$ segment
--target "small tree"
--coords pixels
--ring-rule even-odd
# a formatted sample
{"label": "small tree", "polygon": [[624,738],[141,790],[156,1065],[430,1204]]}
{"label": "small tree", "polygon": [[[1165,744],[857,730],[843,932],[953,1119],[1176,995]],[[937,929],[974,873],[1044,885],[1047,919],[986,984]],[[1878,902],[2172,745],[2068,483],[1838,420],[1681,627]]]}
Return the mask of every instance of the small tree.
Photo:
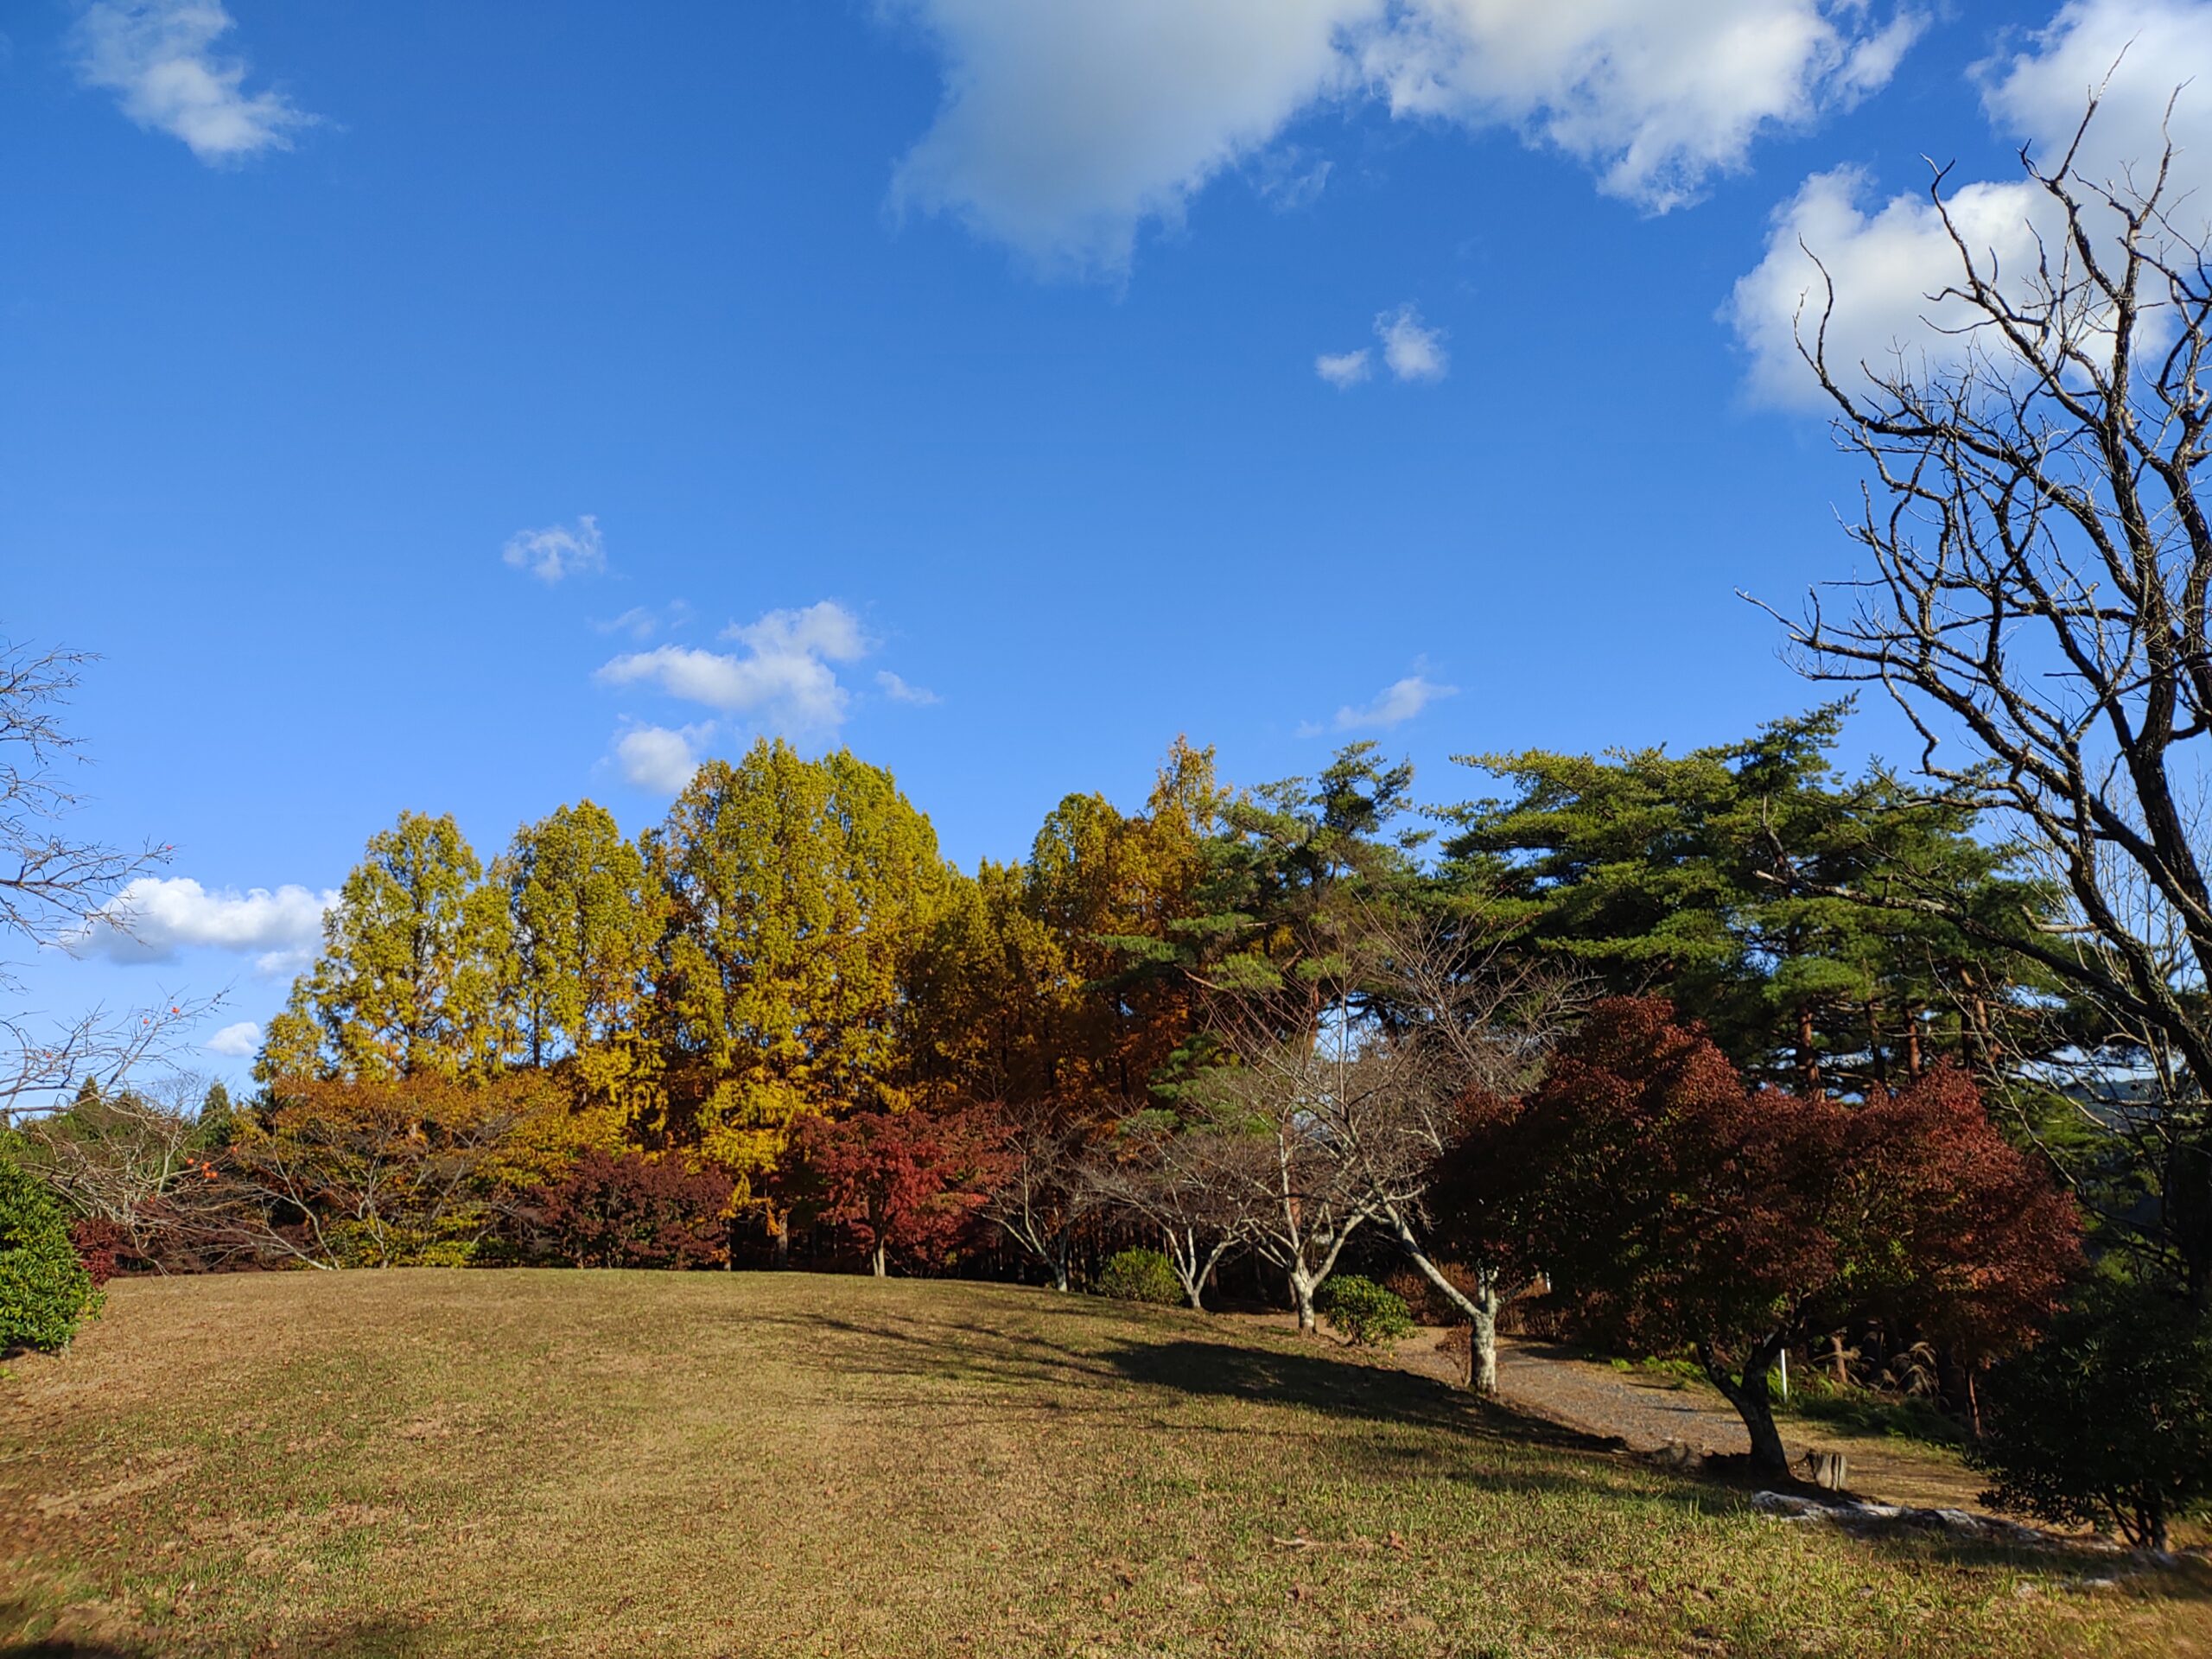
{"label": "small tree", "polygon": [[1069,1290],[1071,1255],[1087,1222],[1108,1205],[1111,1198],[1103,1161],[1093,1150],[1087,1129],[1071,1122],[1052,1103],[1037,1101],[1006,1113],[1006,1173],[991,1189],[981,1213],[1011,1241],[1045,1266],[1057,1291]]}
{"label": "small tree", "polygon": [[2115,1529],[2136,1546],[2165,1549],[2171,1522],[2212,1508],[2212,1321],[2151,1288],[2105,1287],[2078,1300],[2032,1349],[1998,1367],[1990,1378],[1985,1440],[1969,1448],[1969,1461],[1997,1479],[1984,1500],[2062,1524],[2089,1524]]}
{"label": "small tree", "polygon": [[618,1157],[595,1149],[584,1154],[567,1178],[544,1190],[537,1217],[551,1250],[558,1256],[579,1267],[684,1268],[705,1268],[727,1259],[728,1226],[725,1216],[734,1186],[727,1175],[688,1170],[676,1159],[628,1153]]}
{"label": "small tree", "polygon": [[849,1229],[868,1253],[873,1274],[886,1277],[893,1255],[912,1264],[940,1263],[974,1224],[991,1190],[1005,1179],[1010,1168],[1003,1123],[981,1110],[934,1114],[916,1110],[903,1113],[861,1112],[840,1120],[804,1119],[794,1134],[794,1168],[782,1180],[789,1201],[819,1220]]}
{"label": "small tree", "polygon": [[1769,1378],[1780,1352],[1792,1342],[1868,1318],[1968,1334],[1984,1352],[2024,1336],[2050,1309],[2079,1256],[2079,1220],[2073,1205],[1993,1131],[1970,1084],[1954,1071],[1934,1073],[1903,1094],[1858,1103],[1745,1087],[1741,1076],[1700,1031],[1675,1025],[1670,1006],[1653,998],[1600,1002],[1521,1108],[1494,1118],[1495,1155],[1527,1175],[1512,1215],[1561,1298],[1592,1332],[1649,1350],[1687,1347],[1745,1423],[1756,1465],[1779,1473],[1788,1462],[1772,1414]]}
{"label": "small tree", "polygon": [[1205,1123],[1183,1124],[1164,1111],[1145,1109],[1124,1120],[1116,1135],[1120,1160],[1101,1169],[1100,1180],[1110,1204],[1158,1229],[1165,1255],[1182,1287],[1183,1299],[1193,1311],[1204,1311],[1204,1294],[1221,1262],[1249,1237],[1249,1184],[1220,1179],[1226,1151],[1208,1139],[1216,1132]]}
{"label": "small tree", "polygon": [[21,1346],[51,1351],[67,1345],[83,1316],[97,1306],[95,1288],[73,1243],[66,1214],[43,1184],[14,1160],[10,1148],[0,1145],[0,1354]]}

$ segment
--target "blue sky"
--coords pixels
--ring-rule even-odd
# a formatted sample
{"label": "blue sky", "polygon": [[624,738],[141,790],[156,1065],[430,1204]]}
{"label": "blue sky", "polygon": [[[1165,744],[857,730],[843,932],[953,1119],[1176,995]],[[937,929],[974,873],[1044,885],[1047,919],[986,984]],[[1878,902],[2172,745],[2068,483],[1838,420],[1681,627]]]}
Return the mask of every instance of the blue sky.
{"label": "blue sky", "polygon": [[[1872,351],[1916,329],[1929,279],[1923,154],[1956,162],[2004,242],[2020,142],[2047,143],[2131,40],[2107,125],[2127,144],[2182,73],[2212,71],[2212,6],[2165,0],[1916,8],[1803,0],[830,0],[774,7],[23,0],[0,16],[0,632],[100,652],[72,715],[94,756],[85,828],[177,847],[137,950],[108,939],[29,969],[37,1008],[229,989],[207,1034],[267,1017],[322,893],[401,808],[454,811],[487,859],[522,821],[588,794],[634,830],[657,820],[690,760],[778,730],[889,766],[959,861],[1017,855],[1063,792],[1095,788],[1134,804],[1177,733],[1214,744],[1235,780],[1311,772],[1355,736],[1414,759],[1430,800],[1481,791],[1448,755],[1507,747],[1707,743],[1814,702],[1738,586],[1785,601],[1853,564],[1831,511],[1853,484],[1783,351],[1806,236],[1851,283],[1845,333]],[[1900,753],[1894,723],[1870,709],[1859,742]]]}

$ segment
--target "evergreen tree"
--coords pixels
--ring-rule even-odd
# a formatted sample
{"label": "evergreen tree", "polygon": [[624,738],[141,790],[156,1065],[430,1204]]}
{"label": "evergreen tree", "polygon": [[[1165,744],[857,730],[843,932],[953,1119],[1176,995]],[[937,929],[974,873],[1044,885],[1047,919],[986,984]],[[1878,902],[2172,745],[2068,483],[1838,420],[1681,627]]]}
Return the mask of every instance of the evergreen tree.
{"label": "evergreen tree", "polygon": [[1659,749],[1582,756],[1541,751],[1462,759],[1508,781],[1514,793],[1454,807],[1439,884],[1456,903],[1576,968],[1611,995],[1664,992],[1685,1014],[1700,1020],[1736,1064],[1765,1080],[1847,1090],[1898,1085],[1947,1052],[1990,1073],[2044,1038],[2005,1029],[2029,1025],[2026,992],[2045,983],[2027,957],[1993,950],[1928,912],[1921,900],[1936,891],[2024,935],[2048,912],[2043,894],[2011,871],[2012,849],[1979,836],[1971,813],[1911,792],[1879,771],[1847,782],[1831,763],[1847,704],[1767,725],[1750,740],[1670,755]]}

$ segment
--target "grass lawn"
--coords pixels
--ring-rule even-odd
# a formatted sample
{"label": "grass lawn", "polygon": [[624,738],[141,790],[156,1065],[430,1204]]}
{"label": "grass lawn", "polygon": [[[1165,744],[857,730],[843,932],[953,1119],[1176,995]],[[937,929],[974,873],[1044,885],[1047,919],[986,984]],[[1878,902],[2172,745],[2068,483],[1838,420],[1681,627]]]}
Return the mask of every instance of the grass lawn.
{"label": "grass lawn", "polygon": [[1007,1287],[804,1275],[422,1271],[124,1281],[68,1355],[12,1360],[0,1388],[0,1655],[1946,1655],[2212,1654],[2212,1580],[2196,1565],[2096,1589],[2068,1588],[2095,1562],[1967,1551],[1935,1537],[1866,1541],[1756,1515],[1736,1497],[1476,1407],[1439,1383],[1249,1325]]}

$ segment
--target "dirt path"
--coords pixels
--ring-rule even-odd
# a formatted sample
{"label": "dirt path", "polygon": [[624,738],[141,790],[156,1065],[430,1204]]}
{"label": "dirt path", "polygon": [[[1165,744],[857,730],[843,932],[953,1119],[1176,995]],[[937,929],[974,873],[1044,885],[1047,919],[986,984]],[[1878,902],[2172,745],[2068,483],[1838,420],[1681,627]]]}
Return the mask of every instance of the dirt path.
{"label": "dirt path", "polygon": [[[1505,1339],[1499,1345],[1499,1393],[1506,1401],[1534,1414],[1604,1437],[1618,1438],[1637,1451],[1654,1452],[1678,1440],[1701,1455],[1744,1454],[1749,1451],[1749,1438],[1736,1414],[1722,1402],[1684,1386],[1678,1380],[1619,1371],[1578,1358],[1550,1346]],[[1804,1449],[1786,1423],[1783,1431],[1794,1455]]]}

